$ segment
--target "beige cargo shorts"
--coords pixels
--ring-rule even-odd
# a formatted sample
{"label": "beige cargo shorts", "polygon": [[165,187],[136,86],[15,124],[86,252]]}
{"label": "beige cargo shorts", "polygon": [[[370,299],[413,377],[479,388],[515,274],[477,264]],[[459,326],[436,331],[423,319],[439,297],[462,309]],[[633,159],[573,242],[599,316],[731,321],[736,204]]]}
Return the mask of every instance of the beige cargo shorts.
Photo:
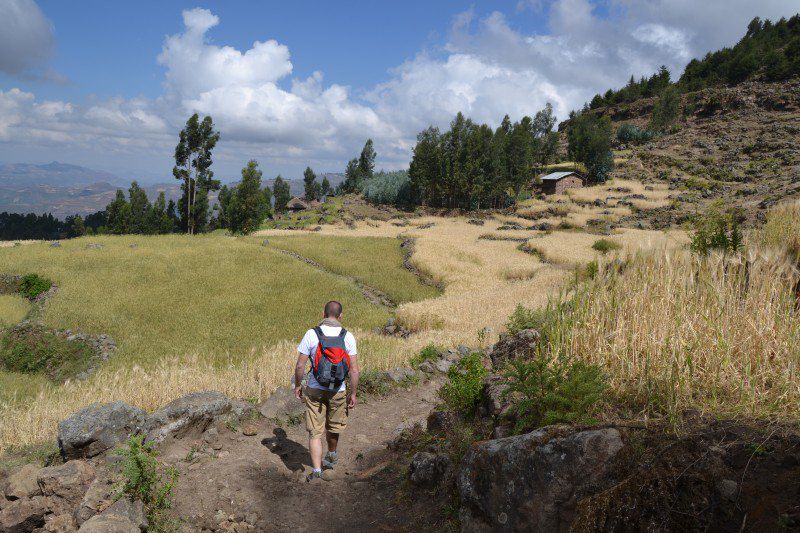
{"label": "beige cargo shorts", "polygon": [[306,387],[303,390],[303,396],[306,408],[305,415],[306,427],[311,438],[321,437],[325,430],[331,433],[340,433],[346,428],[348,415],[346,391],[333,392]]}

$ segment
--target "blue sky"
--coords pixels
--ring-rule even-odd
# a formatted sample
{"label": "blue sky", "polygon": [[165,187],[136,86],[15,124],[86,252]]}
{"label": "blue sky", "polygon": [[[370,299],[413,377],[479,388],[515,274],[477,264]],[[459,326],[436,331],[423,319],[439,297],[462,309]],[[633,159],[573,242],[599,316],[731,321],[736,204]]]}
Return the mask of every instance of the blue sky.
{"label": "blue sky", "polygon": [[560,118],[598,92],[623,84],[631,74],[648,74],[664,63],[677,75],[687,60],[736,41],[753,15],[775,18],[800,10],[795,0],[710,0],[700,3],[690,0],[508,0],[488,2],[429,1],[383,2],[223,2],[141,1],[136,3],[44,0],[0,0],[0,162],[41,162],[55,160],[83,165],[146,181],[169,180],[170,158],[180,126],[193,111],[212,115],[222,134],[214,163],[219,177],[232,180],[249,158],[257,158],[266,174],[298,177],[307,164],[319,171],[340,171],[369,136],[375,140],[379,167],[401,168],[408,164],[416,133],[430,124],[444,127],[459,110],[476,119],[496,125],[507,112],[515,120],[552,102]]}

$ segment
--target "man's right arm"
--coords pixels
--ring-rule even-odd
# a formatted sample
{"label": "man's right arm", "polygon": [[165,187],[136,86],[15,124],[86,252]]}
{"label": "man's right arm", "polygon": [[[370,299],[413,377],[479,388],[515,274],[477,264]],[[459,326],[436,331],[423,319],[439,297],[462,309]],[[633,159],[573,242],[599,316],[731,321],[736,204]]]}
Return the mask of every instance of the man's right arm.
{"label": "man's right arm", "polygon": [[302,382],[305,372],[306,364],[308,360],[308,356],[298,351],[298,357],[295,368],[294,373],[294,393],[297,399],[301,399],[302,395]]}

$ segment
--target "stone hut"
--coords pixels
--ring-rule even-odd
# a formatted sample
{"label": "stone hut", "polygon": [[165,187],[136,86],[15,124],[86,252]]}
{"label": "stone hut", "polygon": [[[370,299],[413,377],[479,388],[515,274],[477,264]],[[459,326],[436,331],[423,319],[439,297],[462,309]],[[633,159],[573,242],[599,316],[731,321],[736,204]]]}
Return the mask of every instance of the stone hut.
{"label": "stone hut", "polygon": [[577,188],[582,188],[585,182],[580,173],[573,171],[568,171],[564,172],[554,172],[541,177],[541,189],[546,194],[562,194],[566,189]]}

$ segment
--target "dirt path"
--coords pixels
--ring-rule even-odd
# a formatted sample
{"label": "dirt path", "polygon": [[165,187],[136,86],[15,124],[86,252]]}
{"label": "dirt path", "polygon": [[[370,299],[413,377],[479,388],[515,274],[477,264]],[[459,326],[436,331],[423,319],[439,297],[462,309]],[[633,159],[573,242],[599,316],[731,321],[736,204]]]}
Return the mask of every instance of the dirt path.
{"label": "dirt path", "polygon": [[180,475],[175,494],[173,510],[184,522],[188,531],[401,531],[418,530],[419,524],[396,499],[397,489],[395,475],[390,471],[393,455],[385,446],[403,428],[425,420],[434,405],[439,382],[429,381],[407,389],[397,388],[386,398],[369,397],[364,399],[351,414],[348,426],[340,441],[340,459],[331,481],[316,480],[312,483],[304,482],[305,473],[310,471],[306,432],[303,423],[276,425],[272,420],[262,419],[255,422],[256,435],[246,436],[229,428],[212,429],[196,439],[188,437],[171,443],[161,450],[163,461],[175,465]]}

